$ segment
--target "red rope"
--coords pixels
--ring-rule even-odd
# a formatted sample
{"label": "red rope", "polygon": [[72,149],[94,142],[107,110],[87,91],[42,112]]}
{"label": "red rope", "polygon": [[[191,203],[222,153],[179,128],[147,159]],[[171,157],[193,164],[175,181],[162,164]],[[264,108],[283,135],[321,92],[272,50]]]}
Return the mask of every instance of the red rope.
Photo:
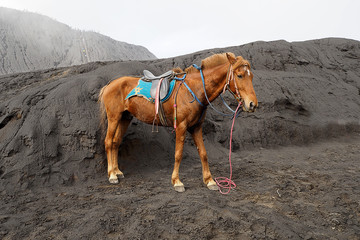
{"label": "red rope", "polygon": [[[219,177],[215,178],[215,183],[216,181],[217,185],[219,188],[220,193],[225,194],[231,193],[230,192],[232,188],[236,188],[236,184],[231,180],[232,176],[232,165],[231,161],[232,143],[232,139],[234,123],[236,118],[237,111],[238,111],[241,105],[241,103],[240,101],[235,111],[231,128],[230,136],[229,157],[230,172],[230,176],[229,178],[223,177]],[[222,189],[227,189],[226,193],[222,191]]]}

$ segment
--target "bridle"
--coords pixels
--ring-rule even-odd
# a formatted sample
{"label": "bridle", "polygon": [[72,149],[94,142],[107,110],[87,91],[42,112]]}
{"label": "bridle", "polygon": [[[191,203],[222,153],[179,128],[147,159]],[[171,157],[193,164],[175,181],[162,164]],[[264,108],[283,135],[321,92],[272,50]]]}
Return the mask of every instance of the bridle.
{"label": "bridle", "polygon": [[[231,63],[230,65],[227,72],[227,80],[225,85],[224,86],[222,94],[223,92],[224,94],[227,89],[234,97],[237,101],[241,103],[242,98],[241,97],[237,84],[235,78],[233,69]],[[233,92],[230,87],[230,82],[232,81],[234,82],[235,90],[236,93]],[[247,65],[243,65],[246,67],[247,67]],[[248,72],[249,76],[250,75],[249,73],[249,69]]]}

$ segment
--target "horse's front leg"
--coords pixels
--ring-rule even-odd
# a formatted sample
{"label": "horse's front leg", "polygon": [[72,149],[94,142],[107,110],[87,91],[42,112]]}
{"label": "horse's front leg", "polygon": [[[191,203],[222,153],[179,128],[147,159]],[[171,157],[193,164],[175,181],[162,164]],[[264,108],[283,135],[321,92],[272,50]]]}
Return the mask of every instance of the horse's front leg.
{"label": "horse's front leg", "polygon": [[175,158],[174,169],[173,171],[171,180],[175,190],[178,192],[183,192],[185,191],[184,184],[180,181],[179,176],[179,169],[180,165],[183,155],[183,150],[186,133],[186,127],[183,126],[179,124],[179,125],[176,129],[176,139],[175,154]]}
{"label": "horse's front leg", "polygon": [[194,141],[197,147],[198,151],[201,161],[202,165],[203,181],[207,186],[210,190],[218,190],[218,187],[216,183],[213,179],[209,168],[208,161],[207,153],[204,145],[202,133],[202,124],[200,124],[194,128],[190,131]]}

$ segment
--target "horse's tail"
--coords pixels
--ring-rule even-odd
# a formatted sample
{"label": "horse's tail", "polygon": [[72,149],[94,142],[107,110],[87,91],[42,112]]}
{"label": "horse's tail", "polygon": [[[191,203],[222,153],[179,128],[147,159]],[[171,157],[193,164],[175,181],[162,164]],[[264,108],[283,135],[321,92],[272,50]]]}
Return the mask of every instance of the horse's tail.
{"label": "horse's tail", "polygon": [[105,132],[106,115],[106,111],[105,106],[103,100],[103,95],[105,88],[109,85],[105,85],[100,91],[98,99],[99,104],[100,116],[100,125],[103,135]]}

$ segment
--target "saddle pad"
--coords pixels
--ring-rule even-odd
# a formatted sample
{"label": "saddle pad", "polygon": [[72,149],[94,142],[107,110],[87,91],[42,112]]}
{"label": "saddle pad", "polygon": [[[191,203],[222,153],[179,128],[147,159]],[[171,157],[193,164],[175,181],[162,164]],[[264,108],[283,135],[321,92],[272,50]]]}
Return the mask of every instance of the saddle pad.
{"label": "saddle pad", "polygon": [[[143,97],[149,101],[153,103],[155,102],[155,99],[151,97],[150,92],[150,91],[152,84],[151,82],[147,82],[143,81],[140,79],[137,86],[126,96],[125,100],[132,97],[137,96]],[[161,101],[162,102],[164,102],[168,100],[171,95],[175,85],[176,80],[172,80],[170,83],[170,85],[169,90],[167,94]]]}

